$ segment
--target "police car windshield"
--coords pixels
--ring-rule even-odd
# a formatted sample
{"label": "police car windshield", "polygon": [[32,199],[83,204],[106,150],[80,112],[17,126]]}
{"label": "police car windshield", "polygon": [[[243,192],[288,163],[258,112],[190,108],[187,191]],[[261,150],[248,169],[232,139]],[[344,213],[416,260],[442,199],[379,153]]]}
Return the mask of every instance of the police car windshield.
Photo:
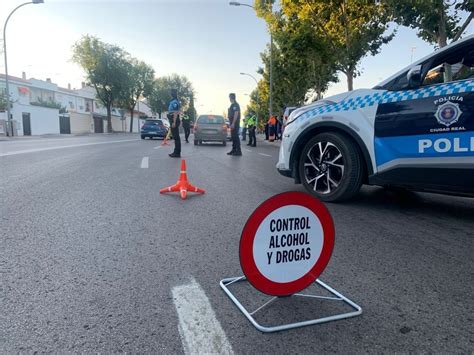
{"label": "police car windshield", "polygon": [[198,123],[201,124],[223,124],[224,122],[224,117],[222,116],[218,116],[207,115],[203,116],[200,116],[198,119]]}

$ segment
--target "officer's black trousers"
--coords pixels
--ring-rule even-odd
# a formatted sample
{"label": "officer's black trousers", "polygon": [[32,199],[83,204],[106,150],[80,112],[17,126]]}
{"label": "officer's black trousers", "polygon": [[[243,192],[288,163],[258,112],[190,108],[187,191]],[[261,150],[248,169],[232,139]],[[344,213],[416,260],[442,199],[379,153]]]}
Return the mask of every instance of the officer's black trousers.
{"label": "officer's black trousers", "polygon": [[190,124],[188,123],[183,122],[183,128],[185,136],[185,139],[187,142],[190,135]]}
{"label": "officer's black trousers", "polygon": [[256,146],[256,128],[257,127],[253,126],[249,128],[249,141],[248,145],[252,146]]}
{"label": "officer's black trousers", "polygon": [[179,132],[179,126],[174,127],[176,128],[171,128],[172,135],[175,142],[174,152],[173,153],[177,155],[180,155],[181,151],[181,142]]}
{"label": "officer's black trousers", "polygon": [[239,127],[237,126],[238,127],[233,127],[235,128],[231,130],[232,146],[232,151],[234,152],[241,153],[240,139],[239,136]]}
{"label": "officer's black trousers", "polygon": [[247,132],[247,128],[245,126],[242,130],[242,141],[246,141]]}

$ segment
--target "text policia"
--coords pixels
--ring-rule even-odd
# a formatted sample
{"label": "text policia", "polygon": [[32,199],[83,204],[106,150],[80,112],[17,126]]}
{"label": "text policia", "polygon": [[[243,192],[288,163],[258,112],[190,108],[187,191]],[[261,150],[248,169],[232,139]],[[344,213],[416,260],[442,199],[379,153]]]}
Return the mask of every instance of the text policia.
{"label": "text policia", "polygon": [[[275,250],[267,252],[268,264],[275,263],[277,264],[311,259],[311,248],[306,246],[310,244],[308,237],[308,232],[302,232],[302,231],[311,229],[308,217],[299,218],[273,219],[270,222],[270,228],[271,235],[268,249],[273,249],[293,247],[293,249],[287,250]],[[292,231],[292,233],[284,233],[288,231]]]}

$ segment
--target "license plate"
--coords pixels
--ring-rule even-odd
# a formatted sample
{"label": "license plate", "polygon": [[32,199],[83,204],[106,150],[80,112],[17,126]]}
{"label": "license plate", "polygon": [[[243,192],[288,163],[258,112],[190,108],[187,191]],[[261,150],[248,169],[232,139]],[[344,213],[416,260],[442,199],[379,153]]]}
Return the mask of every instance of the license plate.
{"label": "license plate", "polygon": [[157,134],[157,132],[148,132],[148,134]]}

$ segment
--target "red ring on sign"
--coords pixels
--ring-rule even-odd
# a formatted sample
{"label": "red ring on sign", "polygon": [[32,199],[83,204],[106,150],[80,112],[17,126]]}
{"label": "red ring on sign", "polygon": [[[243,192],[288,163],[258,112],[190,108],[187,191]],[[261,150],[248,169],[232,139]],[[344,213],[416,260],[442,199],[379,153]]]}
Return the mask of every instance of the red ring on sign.
{"label": "red ring on sign", "polygon": [[[272,197],[261,204],[252,214],[247,221],[243,229],[240,241],[239,253],[241,266],[245,276],[252,286],[263,293],[274,296],[288,296],[304,289],[314,282],[327,266],[333,251],[335,231],[334,224],[331,216],[324,204],[310,195],[302,192],[286,192]],[[296,205],[305,207],[309,209],[314,213],[321,223],[323,231],[323,243],[320,256],[311,270],[299,279],[286,283],[279,283],[268,279],[257,268],[253,255],[253,245],[256,233],[260,225],[267,216],[275,210],[288,205]]]}

